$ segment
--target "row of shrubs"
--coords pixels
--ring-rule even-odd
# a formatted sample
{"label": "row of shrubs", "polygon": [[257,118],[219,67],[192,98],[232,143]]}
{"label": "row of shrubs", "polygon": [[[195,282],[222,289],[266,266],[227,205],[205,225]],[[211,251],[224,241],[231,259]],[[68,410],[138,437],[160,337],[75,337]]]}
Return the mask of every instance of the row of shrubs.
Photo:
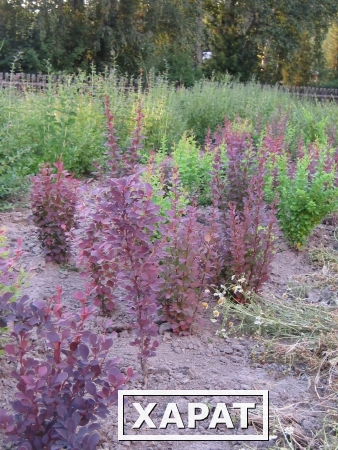
{"label": "row of shrubs", "polygon": [[[4,245],[1,251],[1,290],[0,307],[4,322],[12,323],[11,339],[4,347],[9,360],[20,363],[12,375],[18,382],[17,400],[13,403],[14,415],[3,409],[0,413],[0,424],[10,439],[22,449],[58,448],[62,447],[95,449],[99,441],[99,418],[107,416],[110,406],[116,403],[117,393],[134,375],[130,368],[123,375],[118,368],[116,359],[109,359],[113,338],[105,333],[111,323],[110,316],[117,303],[123,301],[129,306],[133,335],[131,344],[137,347],[145,384],[148,376],[148,359],[156,354],[158,322],[169,321],[175,334],[190,334],[212,290],[233,280],[236,288],[231,291],[233,300],[244,304],[250,301],[252,293],[259,293],[264,282],[268,280],[279,233],[278,224],[293,247],[300,249],[315,226],[329,213],[337,210],[336,153],[328,146],[318,143],[306,146],[300,142],[296,160],[290,157],[285,138],[285,121],[283,117],[270,125],[258,146],[244,121],[226,122],[213,134],[208,133],[204,146],[200,147],[191,136],[184,136],[170,157],[163,151],[150,155],[145,164],[140,164],[142,156],[144,114],[139,101],[129,146],[124,151],[119,147],[115,129],[115,119],[106,96],[105,109],[107,120],[107,168],[98,166],[95,183],[81,183],[66,171],[61,160],[53,165],[47,163],[32,180],[31,196],[33,216],[47,260],[62,264],[70,262],[73,247],[77,249],[76,260],[87,281],[84,291],[73,295],[81,306],[77,315],[67,313],[62,302],[62,291],[59,287],[54,297],[47,302],[18,296],[16,277],[11,269],[20,255],[20,250],[9,260]],[[45,340],[48,351],[42,360],[32,356],[32,338],[36,333]],[[107,317],[101,336],[85,325],[99,313]]]}
{"label": "row of shrubs", "polygon": [[0,207],[9,206],[22,191],[24,186],[23,179],[38,172],[40,164],[48,161],[55,163],[62,152],[65,168],[74,174],[87,176],[93,169],[93,160],[102,162],[104,145],[103,133],[105,125],[103,101],[105,93],[109,95],[114,106],[115,122],[121,148],[125,150],[130,143],[130,133],[139,98],[142,98],[146,139],[142,153],[145,159],[151,150],[161,148],[170,154],[186,131],[193,134],[199,146],[203,144],[208,128],[215,132],[218,124],[227,116],[233,122],[237,116],[243,118],[256,146],[265,134],[267,124],[283,115],[286,119],[285,141],[294,156],[301,137],[306,145],[317,140],[322,144],[331,141],[338,145],[336,126],[338,118],[336,103],[326,102],[321,103],[296,97],[272,88],[263,89],[258,83],[239,84],[226,77],[222,83],[214,81],[202,80],[189,89],[177,89],[163,77],[149,77],[147,90],[143,89],[141,83],[138,93],[128,88],[129,81],[119,77],[113,72],[104,77],[93,74],[89,86],[83,73],[57,86],[50,84],[46,92],[37,92],[27,87],[19,94],[14,87],[0,91]]}

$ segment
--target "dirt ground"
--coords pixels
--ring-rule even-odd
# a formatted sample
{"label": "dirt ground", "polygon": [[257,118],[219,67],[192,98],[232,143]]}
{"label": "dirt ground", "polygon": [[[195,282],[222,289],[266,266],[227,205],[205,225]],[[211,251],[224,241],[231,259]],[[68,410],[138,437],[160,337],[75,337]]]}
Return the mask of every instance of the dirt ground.
{"label": "dirt ground", "polygon": [[[302,373],[286,371],[283,364],[262,364],[252,361],[251,352],[259,350],[259,342],[252,337],[240,336],[223,339],[214,335],[219,325],[209,320],[210,310],[204,312],[204,322],[193,336],[179,337],[161,327],[160,344],[156,356],[150,360],[151,372],[148,389],[194,389],[198,390],[245,389],[268,389],[270,393],[270,410],[281,411],[287,419],[286,425],[297,427],[307,436],[311,436],[321,427],[323,412],[306,369]],[[85,281],[76,270],[61,268],[55,263],[45,263],[35,230],[29,219],[30,210],[0,213],[0,226],[7,229],[8,244],[14,246],[18,238],[22,236],[24,253],[21,264],[31,275],[26,291],[33,298],[46,298],[53,294],[56,286],[61,285],[67,309],[76,311],[79,306],[72,295],[84,285]],[[109,418],[105,420],[100,431],[102,438],[99,448],[107,450],[117,450],[129,447],[136,449],[194,450],[259,449],[276,448],[274,437],[268,442],[144,442],[130,441],[117,443],[117,408],[113,408]],[[315,269],[309,264],[307,249],[298,254],[289,248],[280,237],[278,251],[275,257],[270,281],[264,289],[281,298],[286,289],[290,280],[296,275],[312,273]],[[121,302],[114,313],[113,318],[118,331],[112,350],[113,355],[121,357],[121,368],[133,367],[136,372],[140,371],[135,348],[129,345],[128,317]],[[9,407],[15,391],[15,382],[10,379],[8,375],[12,365],[3,356],[0,360],[0,408]],[[336,242],[333,234],[335,227],[329,224],[319,226],[310,240],[308,248],[322,243],[329,246],[335,246]],[[308,295],[309,301],[325,302],[320,293]],[[132,382],[127,389],[140,389],[142,385],[140,379]],[[132,418],[132,411],[126,406],[126,427]],[[199,425],[198,433],[207,434],[212,432]],[[36,352],[40,353],[44,351],[40,343],[36,342]],[[180,401],[184,415],[187,411],[183,397]],[[211,396],[206,398],[211,404],[217,400]],[[14,448],[0,442],[0,448]],[[255,431],[249,426],[248,434]],[[275,434],[272,426],[269,433]]]}

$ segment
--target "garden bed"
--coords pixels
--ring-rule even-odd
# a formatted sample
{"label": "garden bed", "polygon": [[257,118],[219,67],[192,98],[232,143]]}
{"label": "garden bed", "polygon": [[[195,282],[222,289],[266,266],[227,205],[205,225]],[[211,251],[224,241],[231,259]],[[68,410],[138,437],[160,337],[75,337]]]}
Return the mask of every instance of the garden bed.
{"label": "garden bed", "polygon": [[[316,436],[323,426],[323,421],[330,403],[327,399],[332,393],[328,385],[321,386],[319,399],[315,387],[315,376],[305,365],[281,360],[277,362],[262,361],[265,348],[264,339],[257,334],[245,335],[231,335],[230,330],[226,338],[215,336],[220,324],[210,322],[210,310],[203,313],[203,324],[190,336],[178,336],[167,330],[165,325],[160,326],[160,344],[156,357],[150,359],[151,366],[148,389],[268,389],[270,393],[270,434],[279,438],[260,443],[228,443],[132,442],[117,443],[117,407],[112,407],[110,417],[105,420],[100,431],[102,449],[119,449],[128,446],[137,449],[183,449],[282,448],[283,434],[283,427],[293,427],[293,448],[326,448]],[[33,299],[44,299],[54,294],[56,286],[62,286],[64,303],[67,310],[76,312],[79,308],[78,302],[72,297],[75,292],[82,289],[86,280],[71,265],[63,267],[51,262],[46,263],[37,238],[37,230],[29,220],[30,210],[22,210],[0,214],[0,225],[7,229],[8,242],[14,247],[18,238],[23,237],[23,248],[22,265],[30,275],[29,285],[25,290]],[[278,241],[278,251],[275,257],[270,281],[265,287],[266,296],[282,298],[293,279],[310,274],[317,275],[322,272],[322,267],[312,267],[310,255],[312,250],[322,245],[331,251],[336,247],[333,225],[320,225],[316,230],[307,248],[302,252],[291,251],[281,236]],[[121,357],[120,367],[124,369],[130,366],[140,373],[136,348],[130,346],[130,333],[128,313],[121,300],[112,314],[113,328],[118,331],[110,354]],[[1,380],[0,407],[9,407],[15,391],[15,382],[9,375],[14,363],[9,363],[2,357],[0,366]],[[313,302],[315,298],[324,305],[335,297],[334,290],[321,297],[316,289],[316,296],[309,294],[305,302]],[[34,344],[36,355],[45,354],[43,343],[37,340]],[[134,388],[142,389],[142,378],[128,383],[127,389]],[[93,329],[98,328],[99,316],[90,324]],[[202,428],[198,431],[203,434],[209,432]],[[251,424],[248,433],[252,430],[255,424]],[[215,300],[210,298],[210,307]],[[207,398],[212,404],[213,398]],[[131,413],[127,413],[127,422]],[[7,448],[5,443],[1,448]]]}

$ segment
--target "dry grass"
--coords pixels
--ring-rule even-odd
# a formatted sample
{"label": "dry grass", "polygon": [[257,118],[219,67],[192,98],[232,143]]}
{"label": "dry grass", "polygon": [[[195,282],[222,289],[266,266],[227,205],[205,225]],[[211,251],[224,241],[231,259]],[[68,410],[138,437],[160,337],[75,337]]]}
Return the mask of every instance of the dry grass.
{"label": "dry grass", "polygon": [[[283,406],[282,408],[270,407],[269,415],[270,427],[270,439],[273,450],[338,450],[338,409],[328,409],[326,402],[318,406],[314,412],[324,416],[323,426],[320,431],[311,435],[305,433],[301,425],[297,420],[297,409],[302,406],[300,403]],[[256,417],[253,418],[251,424],[255,427],[257,434],[261,432],[263,425],[261,415],[257,410]],[[248,449],[253,447],[247,445]]]}
{"label": "dry grass", "polygon": [[[270,407],[270,436],[274,436],[270,447],[277,450],[338,450],[338,301],[338,254],[335,250],[320,247],[309,250],[309,259],[318,270],[313,273],[294,276],[290,281],[288,289],[281,299],[275,296],[255,297],[250,305],[235,304],[229,300],[225,303],[223,312],[224,316],[222,328],[225,334],[243,334],[248,333],[257,337],[257,350],[252,351],[252,359],[263,363],[276,362],[285,366],[287,371],[299,376],[306,376],[310,385],[314,388],[317,396],[316,407],[320,416],[324,417],[323,424],[319,431],[307,434],[301,424],[297,422],[295,411],[300,405],[288,405],[281,408]],[[316,304],[311,304],[305,300],[310,292],[315,290],[319,294],[325,290],[328,301]],[[261,419],[258,415],[252,424],[260,431],[262,427]],[[247,443],[243,448],[253,448]]]}

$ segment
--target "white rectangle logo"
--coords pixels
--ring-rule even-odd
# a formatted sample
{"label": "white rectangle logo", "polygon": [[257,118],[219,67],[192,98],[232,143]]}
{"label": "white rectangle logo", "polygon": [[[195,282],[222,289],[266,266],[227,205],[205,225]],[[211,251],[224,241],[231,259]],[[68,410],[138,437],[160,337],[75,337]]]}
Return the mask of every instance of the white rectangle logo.
{"label": "white rectangle logo", "polygon": [[[269,391],[264,390],[118,390],[118,441],[141,441],[269,441]],[[261,434],[241,434],[241,430],[247,430],[250,422],[250,414],[254,414],[262,424]],[[135,397],[133,401],[129,402],[128,423],[125,419],[125,400],[129,397]],[[213,405],[209,404],[205,397],[213,397]],[[169,426],[170,434],[163,433]],[[237,397],[245,397],[244,401],[239,401]],[[194,401],[189,402],[188,397],[194,397]],[[208,434],[202,434],[203,429],[207,429]],[[144,400],[145,397],[155,397],[155,399],[149,399]],[[200,396],[204,401],[195,401]],[[236,401],[229,402],[232,396]],[[157,434],[146,434],[149,432]],[[172,431],[177,431],[174,435]]]}

